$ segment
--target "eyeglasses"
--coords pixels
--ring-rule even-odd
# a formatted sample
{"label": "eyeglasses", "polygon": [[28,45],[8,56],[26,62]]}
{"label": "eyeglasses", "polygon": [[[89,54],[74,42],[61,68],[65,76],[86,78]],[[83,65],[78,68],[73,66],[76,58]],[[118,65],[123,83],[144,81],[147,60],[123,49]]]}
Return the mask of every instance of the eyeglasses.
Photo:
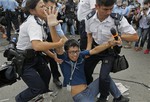
{"label": "eyeglasses", "polygon": [[73,55],[77,54],[78,55],[80,51],[78,50],[76,51],[68,51],[69,54]]}

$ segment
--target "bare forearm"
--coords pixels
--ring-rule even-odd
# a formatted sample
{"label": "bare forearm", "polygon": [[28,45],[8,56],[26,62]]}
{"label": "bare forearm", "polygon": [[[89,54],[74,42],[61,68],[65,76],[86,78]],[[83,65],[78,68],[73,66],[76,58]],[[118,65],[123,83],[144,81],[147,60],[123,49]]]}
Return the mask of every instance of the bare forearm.
{"label": "bare forearm", "polygon": [[92,41],[93,43],[92,35],[91,34],[87,34],[87,46],[86,50],[90,50],[92,47]]}
{"label": "bare forearm", "polygon": [[138,41],[139,37],[136,33],[134,34],[123,34],[121,35],[121,39],[127,41],[132,41],[130,42],[134,41]]}
{"label": "bare forearm", "polygon": [[62,44],[58,42],[48,42],[36,41],[32,41],[32,46],[35,51],[45,51],[53,48],[57,48],[62,46]]}
{"label": "bare forearm", "polygon": [[58,35],[54,26],[50,27],[50,28],[52,40],[53,42],[57,42],[61,39],[60,38]]}
{"label": "bare forearm", "polygon": [[98,46],[97,46],[94,48],[90,50],[90,55],[96,54],[101,52],[105,50],[110,47],[112,46],[108,43],[104,43],[106,44],[102,44]]}

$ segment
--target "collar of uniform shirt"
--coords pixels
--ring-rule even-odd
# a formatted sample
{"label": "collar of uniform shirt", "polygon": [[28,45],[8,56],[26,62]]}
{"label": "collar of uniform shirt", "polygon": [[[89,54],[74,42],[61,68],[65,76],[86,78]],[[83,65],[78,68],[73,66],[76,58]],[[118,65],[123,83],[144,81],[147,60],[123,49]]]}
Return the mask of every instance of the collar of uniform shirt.
{"label": "collar of uniform shirt", "polygon": [[[102,22],[111,22],[111,17],[109,16],[103,21]],[[93,16],[94,20],[101,22],[99,19],[98,18],[97,13]]]}

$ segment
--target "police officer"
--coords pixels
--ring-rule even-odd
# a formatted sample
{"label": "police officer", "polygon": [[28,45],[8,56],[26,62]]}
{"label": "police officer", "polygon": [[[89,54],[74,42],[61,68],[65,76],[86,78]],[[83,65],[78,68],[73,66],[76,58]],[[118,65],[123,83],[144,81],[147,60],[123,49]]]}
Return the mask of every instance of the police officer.
{"label": "police officer", "polygon": [[5,14],[6,22],[7,20],[6,28],[7,36],[7,40],[10,41],[11,39],[11,34],[12,22],[14,24],[16,32],[19,32],[19,27],[18,14],[16,10],[17,10],[19,5],[18,4],[16,0],[2,0],[0,4],[0,6],[2,6],[4,10]]}
{"label": "police officer", "polygon": [[[96,14],[91,17],[92,16],[89,16],[87,21],[86,22],[86,28],[87,36],[88,40],[87,49],[91,49],[92,48],[92,44],[95,46],[105,43],[112,35],[110,31],[110,30],[113,26],[116,30],[118,27],[119,32],[121,32],[121,34],[120,36],[122,40],[131,41],[136,41],[138,40],[138,36],[133,28],[127,21],[124,17],[122,19],[120,16],[120,24],[117,28],[115,25],[114,19],[109,15],[111,14],[115,1],[117,0],[96,0],[96,6],[95,6],[97,11]],[[99,79],[100,84],[99,85],[99,90],[101,94],[99,99],[98,102],[106,102],[106,99],[109,94],[109,89],[111,77],[109,76],[109,72],[110,74],[113,63],[113,62],[117,53],[113,53],[115,49],[109,48],[108,49],[102,52],[95,56],[90,56],[85,62],[85,72],[88,84],[93,81],[92,74],[94,70],[95,67],[100,60],[102,60],[102,62]],[[125,96],[120,95],[120,96],[114,98],[113,102],[128,102],[129,100],[130,99],[123,97]],[[118,46],[120,46],[119,44]]]}
{"label": "police officer", "polygon": [[85,30],[85,21],[87,14],[88,14],[93,10],[94,10],[96,2],[96,0],[80,0],[79,4],[78,5],[77,17],[79,22],[81,23],[79,23],[79,27],[80,41],[80,48],[81,50],[85,50],[87,45],[87,38]]}
{"label": "police officer", "polygon": [[[21,77],[26,84],[29,87],[16,96],[16,102],[27,102],[38,95],[47,92],[49,92],[49,84],[51,76],[51,73],[49,68],[48,67],[44,57],[41,57],[44,55],[41,53],[44,53],[53,58],[56,59],[56,56],[48,50],[50,49],[62,46],[64,42],[62,39],[58,42],[56,43],[48,42],[44,41],[47,39],[47,35],[45,34],[43,26],[45,22],[43,19],[47,18],[46,13],[47,8],[45,6],[44,2],[41,0],[27,0],[25,10],[29,15],[25,22],[20,26],[20,30],[17,45],[17,52],[21,54],[25,57],[24,63],[22,69]],[[54,12],[52,8],[51,14],[49,18],[49,26],[51,30],[51,33],[55,33],[55,30],[53,26],[57,25],[60,22],[56,20],[56,16],[54,15],[58,15],[54,13]]]}

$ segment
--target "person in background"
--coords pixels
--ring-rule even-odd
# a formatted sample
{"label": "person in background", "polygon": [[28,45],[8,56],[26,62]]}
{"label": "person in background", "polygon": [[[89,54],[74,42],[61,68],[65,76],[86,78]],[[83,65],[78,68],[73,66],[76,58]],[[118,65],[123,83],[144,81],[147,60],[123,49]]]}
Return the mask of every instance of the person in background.
{"label": "person in background", "polygon": [[117,0],[116,2],[116,6],[115,4],[112,12],[114,13],[117,13],[121,15],[123,15],[122,0]]}
{"label": "person in background", "polygon": [[147,19],[148,23],[147,23],[149,26],[149,31],[147,32],[149,32],[147,36],[148,36],[147,45],[147,47],[145,51],[144,49],[144,54],[149,54],[150,50],[150,0],[145,0],[145,4],[147,4],[149,9],[148,8]]}
{"label": "person in background", "polygon": [[5,14],[6,22],[7,20],[6,26],[7,40],[10,41],[11,39],[11,34],[12,22],[14,24],[15,28],[15,32],[18,33],[19,31],[19,27],[18,14],[16,10],[17,10],[19,6],[16,0],[1,0],[0,6],[2,6],[4,10]]}
{"label": "person in background", "polygon": [[75,16],[76,18],[75,11],[76,13],[75,9],[76,11],[76,5],[73,0],[68,0],[65,5],[65,9],[64,16],[65,14],[65,19],[62,25],[62,29],[65,35],[66,33],[67,35],[67,30],[69,32],[70,36],[71,37],[75,37]]}
{"label": "person in background", "polygon": [[95,10],[95,8],[96,0],[80,0],[79,5],[78,3],[77,17],[78,20],[80,24],[79,23],[79,28],[80,42],[80,48],[81,50],[85,50],[87,45],[87,34],[85,30],[85,20],[87,15],[94,10]]}
{"label": "person in background", "polygon": [[[150,25],[148,24],[149,20],[148,22],[148,16],[150,12],[147,2],[144,2],[143,8],[142,9],[140,13],[138,14],[136,19],[137,19],[138,22],[139,20],[139,25],[138,29],[139,35],[141,35],[138,41],[137,43],[136,41],[135,47],[136,52],[137,51],[141,51],[142,50],[146,40],[147,40],[147,38],[149,35],[149,29]],[[149,50],[145,50],[144,53],[147,54],[149,53]],[[141,38],[141,43],[140,41]],[[148,45],[149,47],[149,42]]]}

